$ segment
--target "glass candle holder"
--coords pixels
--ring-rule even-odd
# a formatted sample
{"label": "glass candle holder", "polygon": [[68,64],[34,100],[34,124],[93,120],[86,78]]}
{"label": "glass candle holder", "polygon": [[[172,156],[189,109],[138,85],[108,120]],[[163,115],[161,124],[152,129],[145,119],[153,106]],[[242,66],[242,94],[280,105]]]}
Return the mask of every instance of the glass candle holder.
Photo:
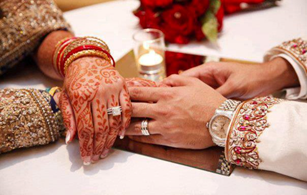
{"label": "glass candle holder", "polygon": [[135,33],[133,36],[134,42],[135,40],[134,53],[135,57],[139,75],[142,78],[148,79],[154,81],[162,81],[166,74],[165,71],[165,47],[164,34],[160,30],[154,29],[144,29]]}

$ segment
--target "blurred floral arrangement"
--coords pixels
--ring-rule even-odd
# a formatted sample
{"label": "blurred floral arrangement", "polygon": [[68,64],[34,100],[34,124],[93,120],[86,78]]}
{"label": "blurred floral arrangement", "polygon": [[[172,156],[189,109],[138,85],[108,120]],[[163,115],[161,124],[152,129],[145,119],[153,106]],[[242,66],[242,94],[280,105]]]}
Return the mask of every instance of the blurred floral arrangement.
{"label": "blurred floral arrangement", "polygon": [[174,74],[178,74],[182,71],[189,69],[204,63],[204,61],[206,57],[204,56],[192,54],[182,53],[178,52],[166,51],[165,54],[165,59],[167,76]]}
{"label": "blurred floral arrangement", "polygon": [[139,22],[142,28],[153,28],[161,30],[165,35],[165,40],[172,43],[185,44],[194,39],[200,41],[206,38],[211,42],[217,42],[218,33],[222,30],[224,14],[231,14],[243,10],[260,9],[275,6],[278,0],[140,0],[140,6],[133,14],[139,18]]}

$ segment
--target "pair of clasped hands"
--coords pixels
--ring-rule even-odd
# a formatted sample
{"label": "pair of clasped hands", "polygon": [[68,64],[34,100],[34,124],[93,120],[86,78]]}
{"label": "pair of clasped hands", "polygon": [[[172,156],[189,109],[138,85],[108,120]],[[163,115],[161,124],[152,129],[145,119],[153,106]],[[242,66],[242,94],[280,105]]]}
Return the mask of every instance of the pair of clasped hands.
{"label": "pair of clasped hands", "polygon": [[[195,149],[204,149],[214,145],[206,125],[213,115],[215,111],[227,98],[248,99],[257,96],[262,96],[270,94],[281,89],[299,85],[298,79],[291,65],[282,58],[276,58],[269,62],[253,65],[234,63],[220,63],[212,62],[201,65],[186,71],[178,75],[171,75],[160,83],[139,79],[125,79],[103,59],[94,57],[83,57],[73,62],[68,68],[64,83],[63,91],[55,94],[55,98],[62,112],[64,123],[67,130],[66,141],[67,145],[78,135],[81,156],[85,166],[106,157],[110,149],[118,136],[122,138],[126,135],[130,138],[139,142],[169,146],[178,148]],[[141,121],[145,118],[149,119],[148,128],[151,136],[143,136],[141,132]],[[120,116],[108,115],[107,108],[122,106],[122,112]]]}

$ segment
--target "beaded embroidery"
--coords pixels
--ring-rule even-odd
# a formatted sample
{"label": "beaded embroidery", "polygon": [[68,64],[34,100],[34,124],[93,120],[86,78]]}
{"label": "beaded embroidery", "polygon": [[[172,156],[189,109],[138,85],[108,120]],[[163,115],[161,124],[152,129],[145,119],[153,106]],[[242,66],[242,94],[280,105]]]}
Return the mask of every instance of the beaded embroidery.
{"label": "beaded embroidery", "polygon": [[257,98],[243,102],[239,107],[230,126],[230,129],[228,133],[226,145],[225,150],[226,159],[233,164],[246,167],[252,169],[257,169],[261,161],[259,157],[257,146],[258,138],[262,133],[269,125],[267,121],[267,114],[272,106],[282,101],[283,100],[267,96],[269,97],[263,97]]}
{"label": "beaded embroidery", "polygon": [[59,137],[59,132],[62,127],[62,125],[57,122],[55,115],[47,99],[52,99],[50,95],[46,92],[33,89],[2,89],[0,92],[0,154],[6,152],[19,148],[29,147],[39,145],[44,145],[56,141]]}
{"label": "beaded embroidery", "polygon": [[296,61],[297,61],[300,66],[302,66],[305,71],[306,75],[307,73],[307,42],[300,38],[296,39],[295,39],[288,41],[282,43],[282,44],[271,49],[265,57],[266,62],[272,56],[280,53],[284,53],[289,55]]}
{"label": "beaded embroidery", "polygon": [[0,11],[2,16],[0,19],[0,75],[32,52],[39,44],[42,38],[52,31],[62,29],[70,30],[70,27],[63,17],[61,12],[52,0],[0,0]]}

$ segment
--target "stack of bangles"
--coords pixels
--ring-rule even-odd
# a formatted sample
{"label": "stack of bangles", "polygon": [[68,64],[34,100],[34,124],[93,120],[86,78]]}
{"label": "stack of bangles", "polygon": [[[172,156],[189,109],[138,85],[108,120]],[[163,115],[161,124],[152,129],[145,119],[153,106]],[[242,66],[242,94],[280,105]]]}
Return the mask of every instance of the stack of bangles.
{"label": "stack of bangles", "polygon": [[100,57],[110,62],[115,67],[115,62],[113,58],[110,54],[110,51],[106,43],[102,40],[98,38],[94,37],[72,37],[70,38],[66,38],[63,40],[59,41],[55,48],[53,56],[53,66],[58,74],[62,77],[65,77],[68,66],[75,60],[82,57],[87,56],[93,56]]}

